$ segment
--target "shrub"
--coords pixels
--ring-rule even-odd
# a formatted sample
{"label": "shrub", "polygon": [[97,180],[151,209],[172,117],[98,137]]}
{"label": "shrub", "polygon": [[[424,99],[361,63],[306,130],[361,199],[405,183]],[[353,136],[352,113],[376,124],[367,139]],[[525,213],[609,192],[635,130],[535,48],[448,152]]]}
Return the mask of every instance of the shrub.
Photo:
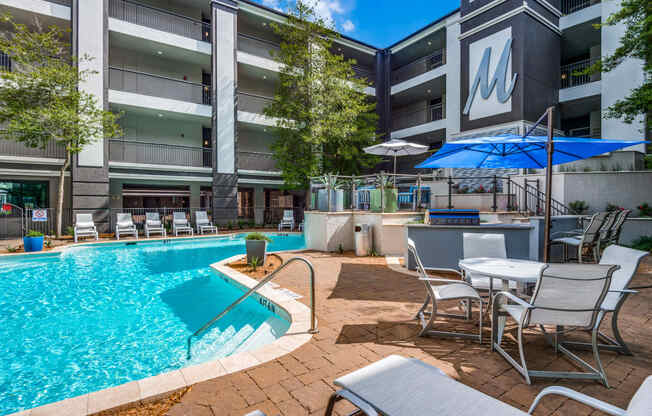
{"label": "shrub", "polygon": [[260,259],[257,257],[252,257],[250,263],[253,272],[255,272],[260,264]]}
{"label": "shrub", "polygon": [[71,236],[74,235],[74,228],[71,226],[67,226],[69,227],[66,227],[64,234],[67,235]]}
{"label": "shrub", "polygon": [[269,242],[273,241],[266,235],[258,232],[252,232],[254,233],[249,233],[245,238],[245,240],[250,240],[265,241]]}
{"label": "shrub", "polygon": [[239,229],[243,229],[245,228],[245,224],[246,224],[244,221],[240,220],[237,224]]}
{"label": "shrub", "polygon": [[569,208],[576,214],[582,214],[589,210],[589,205],[584,201],[578,200],[569,203]]}
{"label": "shrub", "polygon": [[643,203],[637,207],[640,213],[639,215],[642,217],[652,217],[652,207],[650,207],[648,203]]}
{"label": "shrub", "polygon": [[43,233],[35,230],[30,230],[26,235],[26,237],[43,237],[44,235]]}
{"label": "shrub", "polygon": [[645,251],[652,252],[652,236],[642,236],[632,242],[631,247],[631,248],[640,250]]}
{"label": "shrub", "polygon": [[228,221],[226,226],[227,230],[232,230],[233,228],[233,223],[230,221]]}
{"label": "shrub", "polygon": [[19,247],[15,247],[10,245],[7,246],[7,250],[9,253],[13,253],[17,252],[17,251]]}
{"label": "shrub", "polygon": [[625,209],[615,204],[609,203],[607,203],[606,207],[606,211],[609,212],[620,210],[621,210]]}
{"label": "shrub", "polygon": [[341,256],[344,252],[344,249],[342,244],[340,243],[338,247],[338,252]]}

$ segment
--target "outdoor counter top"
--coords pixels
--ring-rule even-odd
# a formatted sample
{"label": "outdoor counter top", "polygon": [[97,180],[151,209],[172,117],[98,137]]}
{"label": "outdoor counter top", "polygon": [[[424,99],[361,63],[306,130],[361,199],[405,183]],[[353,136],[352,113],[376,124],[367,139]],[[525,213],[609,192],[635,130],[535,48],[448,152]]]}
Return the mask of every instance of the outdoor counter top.
{"label": "outdoor counter top", "polygon": [[529,230],[534,228],[530,223],[517,224],[490,223],[482,223],[478,225],[440,225],[418,224],[408,224],[407,227],[411,228],[442,229],[459,229],[468,231],[475,230],[485,230],[489,228],[493,230],[503,229],[506,230],[521,230],[525,229]]}

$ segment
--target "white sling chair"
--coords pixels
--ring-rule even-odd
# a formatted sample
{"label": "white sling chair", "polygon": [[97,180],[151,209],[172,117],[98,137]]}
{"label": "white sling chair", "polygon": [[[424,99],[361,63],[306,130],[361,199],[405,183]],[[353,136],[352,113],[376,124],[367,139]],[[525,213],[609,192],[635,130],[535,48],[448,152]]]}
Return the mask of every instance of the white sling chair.
{"label": "white sling chair", "polygon": [[[481,344],[482,340],[482,300],[479,294],[468,282],[464,281],[460,272],[450,269],[429,268],[426,270],[438,272],[436,271],[459,274],[460,280],[448,279],[428,275],[419,256],[415,243],[410,239],[408,239],[408,252],[414,258],[419,276],[419,280],[423,281],[427,291],[426,300],[416,316],[419,320],[422,328],[419,334],[421,336],[450,336],[477,339]],[[434,329],[434,324],[437,316],[442,317],[470,320],[471,316],[471,303],[476,300],[479,304],[479,329],[477,335],[465,333],[440,331]],[[466,301],[466,314],[462,315],[439,313],[437,309],[439,301],[451,301],[453,300],[462,300]],[[431,304],[431,311],[427,311],[428,304]]]}
{"label": "white sling chair", "polygon": [[209,219],[206,211],[195,211],[195,220],[197,232],[201,235],[205,231],[212,233],[217,233],[218,230],[216,226],[211,223]]}
{"label": "white sling chair", "polygon": [[652,412],[652,376],[646,377],[630,401],[626,410],[565,387],[553,386],[543,389],[536,397],[527,413],[508,404],[472,388],[449,377],[440,369],[413,358],[392,355],[360,369],[336,379],[333,383],[341,389],[331,395],[324,416],[331,416],[336,402],[342,399],[347,400],[368,416],[420,416],[425,415],[486,416],[520,416],[531,415],[546,396],[555,395],[566,397],[612,416],[649,416]]}
{"label": "white sling chair", "polygon": [[130,213],[118,213],[116,216],[116,230],[115,228],[116,239],[119,240],[121,235],[133,235],[137,240],[138,236],[138,232],[136,227],[133,222],[132,217]]}
{"label": "white sling chair", "polygon": [[[503,259],[507,258],[505,239],[505,235],[499,234],[463,233],[463,254],[465,259],[472,258],[499,258]],[[493,295],[494,289],[493,284],[495,280],[487,276],[472,274],[466,274],[464,279],[472,285],[474,289],[482,291],[488,291],[490,302]],[[509,289],[516,289],[518,284],[514,281],[509,281]]]}
{"label": "white sling chair", "polygon": [[[568,257],[567,253],[569,245],[577,250],[577,259],[580,264],[583,260],[583,252],[585,249],[589,251],[595,263],[597,263],[599,258],[600,240],[601,230],[612,214],[608,212],[600,212],[593,215],[586,229],[580,235],[574,232],[566,233],[561,233],[562,235],[552,239],[551,244],[563,244],[563,257],[562,261],[566,262]],[[563,234],[575,234],[571,235],[562,236]]]}
{"label": "white sling chair", "polygon": [[[558,378],[583,378],[600,380],[608,388],[607,377],[600,360],[597,340],[601,307],[610,285],[613,272],[619,268],[615,265],[579,264],[551,264],[543,267],[531,300],[527,302],[509,292],[500,292],[495,295],[492,312],[492,336],[491,347],[505,358],[525,379],[531,385],[531,377]],[[587,372],[562,372],[529,370],[526,363],[524,345],[523,331],[530,326],[538,326],[550,344],[559,352],[563,353]],[[558,342],[557,334],[548,334],[546,327],[556,327],[558,333],[564,333],[564,326],[592,331],[592,347],[595,367],[590,365]],[[499,314],[509,316],[518,323],[517,337],[520,359],[520,364],[501,347],[501,339],[507,319],[499,319]],[[508,305],[503,301],[515,302]]]}
{"label": "white sling chair", "polygon": [[160,234],[164,237],[166,237],[166,230],[161,221],[158,212],[146,212],[146,219],[144,227],[146,238],[149,238],[151,234],[155,234],[156,233]]}
{"label": "white sling chair", "polygon": [[[618,318],[620,310],[630,294],[638,293],[635,289],[644,288],[642,287],[630,287],[631,281],[636,274],[643,258],[649,255],[650,253],[616,245],[610,245],[605,249],[599,263],[604,265],[615,264],[621,267],[613,273],[609,290],[602,303],[601,307],[600,316],[595,323],[598,336],[606,344],[599,344],[598,347],[605,350],[609,350],[628,355],[633,355],[621,336],[618,325]],[[611,320],[611,325],[614,339],[599,331],[599,326],[604,315],[612,313]],[[589,343],[575,342],[559,340],[564,346],[584,348],[593,346]]]}
{"label": "white sling chair", "polygon": [[92,214],[86,214],[78,213],[76,215],[76,219],[74,227],[74,242],[77,243],[79,237],[93,237],[98,241],[98,233],[96,227],[94,223]]}
{"label": "white sling chair", "polygon": [[284,228],[289,227],[291,232],[293,230],[295,226],[294,215],[293,210],[284,210],[284,214],[283,217],[278,226],[278,231],[280,231]]}
{"label": "white sling chair", "polygon": [[188,220],[187,220],[185,212],[181,212],[177,211],[178,212],[173,212],[173,222],[172,226],[175,237],[176,235],[177,237],[179,232],[185,232],[190,234],[191,236],[194,235],[193,229],[189,224]]}

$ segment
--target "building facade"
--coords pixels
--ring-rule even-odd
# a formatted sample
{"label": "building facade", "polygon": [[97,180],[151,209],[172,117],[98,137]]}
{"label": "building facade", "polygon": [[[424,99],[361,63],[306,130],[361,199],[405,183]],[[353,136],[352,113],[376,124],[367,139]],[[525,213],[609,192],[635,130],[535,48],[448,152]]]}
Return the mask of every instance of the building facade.
{"label": "building facade", "polygon": [[[124,137],[98,140],[76,157],[65,182],[70,212],[93,212],[97,222],[108,226],[112,209],[166,207],[173,208],[210,207],[217,222],[238,221],[272,222],[284,207],[300,206],[300,197],[282,192],[282,179],[269,150],[274,138],[268,130],[275,122],[262,114],[278,83],[279,64],[268,53],[280,44],[269,23],[286,21],[283,14],[246,0],[0,0],[0,10],[27,24],[42,23],[71,28],[71,42],[77,53],[95,57],[92,66],[99,73],[81,87],[97,96],[103,108],[121,112]],[[555,128],[565,135],[630,139],[643,137],[642,119],[632,124],[601,118],[601,111],[644,81],[640,62],[628,61],[609,73],[584,77],[574,74],[618,46],[623,27],[593,28],[618,9],[618,1],[574,0],[462,0],[459,9],[387,48],[377,48],[344,36],[333,45],[334,51],[357,61],[355,72],[371,82],[365,92],[376,99],[380,119],[378,129],[387,138],[400,138],[428,145],[434,151],[446,140],[502,132],[525,132],[549,106],[555,106]],[[37,207],[55,206],[58,170],[65,156],[62,148],[28,149],[12,142],[0,143],[0,185],[14,201]],[[634,168],[641,161],[643,147],[604,157],[604,161]],[[401,158],[400,170],[408,171],[421,159]],[[11,68],[10,57],[0,56],[0,65]]]}

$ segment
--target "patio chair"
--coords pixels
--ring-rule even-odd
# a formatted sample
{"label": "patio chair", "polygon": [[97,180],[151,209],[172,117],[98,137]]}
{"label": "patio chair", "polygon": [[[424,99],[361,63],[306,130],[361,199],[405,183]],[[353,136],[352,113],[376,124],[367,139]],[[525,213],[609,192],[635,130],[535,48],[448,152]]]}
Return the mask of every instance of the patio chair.
{"label": "patio chair", "polygon": [[[531,377],[556,378],[580,378],[600,380],[605,386],[609,387],[607,377],[600,360],[597,342],[599,324],[598,320],[602,318],[601,307],[611,283],[612,274],[619,268],[615,265],[579,264],[550,264],[543,268],[533,295],[529,303],[509,292],[498,292],[494,298],[492,312],[492,331],[491,348],[499,353],[524,377],[526,382],[531,385]],[[539,327],[548,342],[559,352],[563,353],[586,371],[582,372],[565,372],[529,370],[526,363],[523,331],[531,326]],[[591,330],[593,355],[595,367],[586,362],[559,343],[557,335],[566,333],[564,327],[587,330]],[[517,337],[520,359],[520,364],[507,353],[501,346],[502,337],[507,319],[503,318],[499,319],[499,315],[512,318],[518,324]],[[554,334],[549,333],[545,326],[558,328]],[[514,304],[507,304],[502,301],[510,301]]]}
{"label": "patio chair", "polygon": [[620,210],[616,210],[610,212],[600,230],[597,252],[598,252],[598,261],[602,250],[610,244],[612,232],[613,232],[618,218],[622,211]]}
{"label": "patio chair", "polygon": [[[423,282],[426,288],[426,299],[416,316],[422,326],[419,336],[449,336],[475,339],[482,343],[482,300],[479,294],[468,282],[464,281],[461,273],[457,270],[449,269],[428,268],[429,271],[449,273],[456,273],[461,280],[447,279],[428,275],[419,255],[414,240],[408,239],[408,251],[414,258],[419,276],[419,280]],[[471,306],[473,301],[477,301],[480,305],[479,312],[479,329],[477,334],[441,331],[434,329],[436,317],[441,317],[471,320]],[[466,300],[466,315],[460,315],[437,312],[438,303],[444,301],[459,301]],[[431,311],[427,311],[428,305],[431,305]]]}
{"label": "patio chair", "polygon": [[[627,355],[633,355],[621,336],[618,325],[618,318],[620,310],[630,294],[634,294],[638,292],[629,287],[631,281],[636,274],[643,258],[649,255],[650,253],[616,245],[610,245],[603,253],[600,263],[606,265],[615,264],[621,267],[613,273],[609,290],[602,303],[600,314],[595,324],[598,338],[606,343],[604,344],[597,344],[599,348],[616,352]],[[611,320],[611,326],[614,339],[599,331],[600,324],[604,316],[609,313],[612,313]],[[572,347],[579,347],[585,349],[593,346],[589,343],[575,342],[560,340],[561,345]]]}
{"label": "patio chair", "polygon": [[115,228],[116,239],[119,240],[121,235],[133,235],[137,240],[138,236],[138,232],[136,227],[133,222],[132,217],[130,213],[118,213],[116,216],[116,230]]}
{"label": "patio chair", "polygon": [[[505,240],[504,234],[463,233],[463,255],[465,259],[482,257],[507,259]],[[465,275],[465,280],[471,284],[474,289],[481,291],[487,291],[490,303],[494,293],[493,279],[489,277],[475,274]],[[516,289],[518,284],[514,281],[509,281],[509,289]]]}
{"label": "patio chair", "polygon": [[392,355],[336,379],[333,383],[340,389],[331,395],[324,416],[331,416],[336,402],[343,399],[351,403],[367,416],[384,415],[389,416],[440,415],[473,416],[483,415],[502,416],[523,416],[532,414],[545,397],[551,395],[563,396],[613,416],[637,416],[650,415],[652,408],[652,376],[645,379],[629,403],[627,410],[618,408],[608,403],[564,387],[553,386],[543,389],[536,397],[527,413],[495,398],[489,396],[449,377],[440,369],[413,358]]}
{"label": "patio chair", "polygon": [[195,221],[197,232],[202,235],[204,231],[208,231],[208,232],[217,234],[218,228],[210,222],[206,211],[195,211]]}
{"label": "patio chair", "polygon": [[94,225],[92,214],[84,214],[78,213],[76,215],[76,219],[74,227],[74,242],[77,243],[79,237],[93,237],[98,241],[98,233],[95,224]]}
{"label": "patio chair", "polygon": [[151,234],[158,233],[165,237],[166,237],[166,229],[163,225],[157,212],[146,212],[146,219],[144,228],[145,232],[146,238],[149,238]]}
{"label": "patio chair", "polygon": [[605,247],[611,244],[618,244],[620,239],[621,232],[625,222],[631,213],[631,210],[621,210],[617,216],[611,229]]}
{"label": "patio chair", "polygon": [[278,231],[281,231],[284,227],[289,227],[291,232],[293,230],[295,225],[294,216],[293,210],[284,210],[283,218],[281,220],[278,226]]}
{"label": "patio chair", "polygon": [[590,220],[588,225],[581,235],[568,235],[568,233],[559,233],[563,235],[552,239],[551,245],[558,244],[563,244],[563,250],[562,261],[566,262],[568,258],[568,246],[576,247],[577,253],[577,258],[579,263],[583,263],[583,254],[584,250],[590,251],[595,263],[599,262],[599,249],[600,231],[610,213],[608,212],[600,212],[593,215]]}
{"label": "patio chair", "polygon": [[175,236],[178,236],[178,233],[181,232],[189,233],[191,236],[194,235],[193,230],[188,221],[186,217],[186,213],[178,211],[173,213],[173,221],[172,228]]}

